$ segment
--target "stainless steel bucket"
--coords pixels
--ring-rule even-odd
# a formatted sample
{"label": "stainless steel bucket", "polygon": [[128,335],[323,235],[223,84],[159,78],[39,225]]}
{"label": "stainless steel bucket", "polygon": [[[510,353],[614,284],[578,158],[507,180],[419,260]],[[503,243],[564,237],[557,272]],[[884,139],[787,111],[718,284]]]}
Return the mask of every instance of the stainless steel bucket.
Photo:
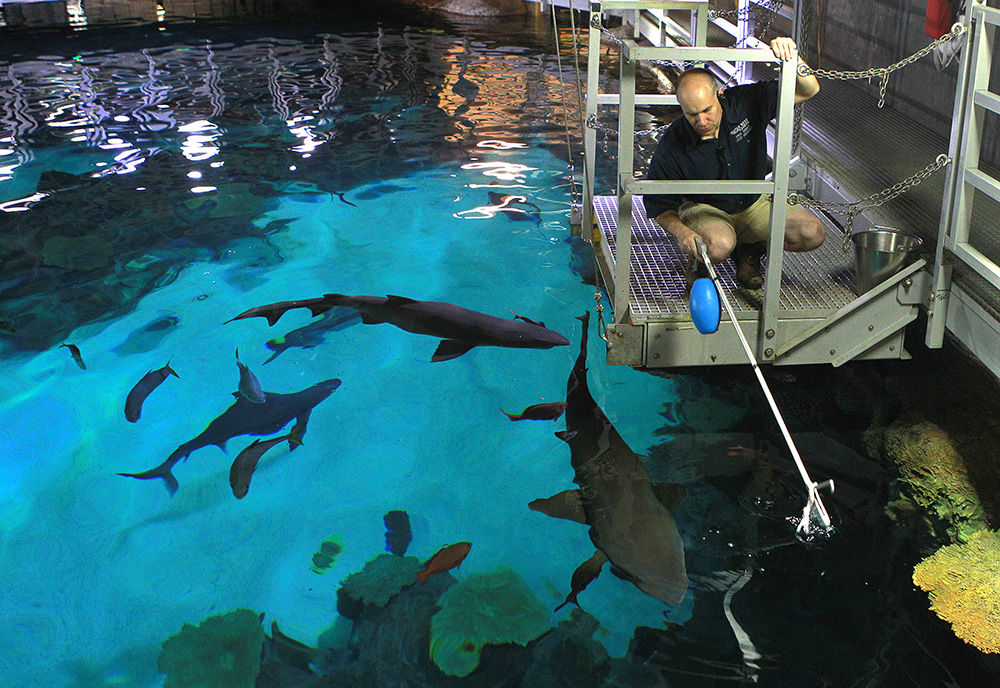
{"label": "stainless steel bucket", "polygon": [[875,287],[914,261],[923,242],[920,238],[895,229],[883,227],[874,227],[870,230],[853,234],[851,238],[854,245],[856,272],[856,293],[860,295]]}

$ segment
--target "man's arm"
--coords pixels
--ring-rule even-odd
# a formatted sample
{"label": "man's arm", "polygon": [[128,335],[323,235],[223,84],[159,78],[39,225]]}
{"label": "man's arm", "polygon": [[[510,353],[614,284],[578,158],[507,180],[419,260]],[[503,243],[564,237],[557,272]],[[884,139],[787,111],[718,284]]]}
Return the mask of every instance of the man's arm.
{"label": "man's arm", "polygon": [[695,239],[699,236],[696,233],[680,220],[678,213],[674,210],[668,210],[658,215],[655,219],[658,224],[678,241],[682,250],[692,256],[698,257],[698,251]]}
{"label": "man's arm", "polygon": [[[796,83],[794,103],[798,104],[815,96],[820,90],[819,82],[814,75],[803,76],[796,71]],[[797,48],[794,40],[788,37],[779,37],[772,40],[770,46],[775,57],[783,61],[791,60],[793,56],[797,56]],[[799,57],[798,63],[805,64]]]}

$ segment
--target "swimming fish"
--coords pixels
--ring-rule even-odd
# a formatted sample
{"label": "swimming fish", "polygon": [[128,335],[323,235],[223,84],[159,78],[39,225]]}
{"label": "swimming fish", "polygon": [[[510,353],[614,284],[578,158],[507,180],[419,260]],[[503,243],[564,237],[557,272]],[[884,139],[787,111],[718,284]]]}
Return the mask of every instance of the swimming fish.
{"label": "swimming fish", "polygon": [[452,569],[460,565],[471,549],[472,544],[468,542],[460,542],[452,545],[445,546],[429,559],[424,570],[416,573],[416,576],[421,582],[425,582],[427,577],[431,575]]}
{"label": "swimming fish", "polygon": [[545,349],[568,344],[568,340],[560,334],[537,323],[523,318],[507,320],[445,302],[420,301],[400,296],[347,296],[339,294],[327,294],[323,297],[332,305],[349,306],[359,311],[365,324],[388,323],[412,333],[435,336],[443,339],[430,361],[435,362],[455,359],[477,346],[489,346]]}
{"label": "swimming fish", "polygon": [[80,368],[84,370],[88,370],[84,362],[80,350],[76,345],[63,343],[60,348],[64,347],[68,348],[73,359]]}
{"label": "swimming fish", "polygon": [[166,380],[169,375],[180,376],[170,367],[169,362],[161,368],[148,371],[134,386],[127,395],[124,412],[126,419],[130,422],[137,422],[141,416],[143,403],[150,393]]}
{"label": "swimming fish", "polygon": [[682,540],[669,510],[683,495],[683,488],[674,485],[654,486],[638,456],[633,452],[592,397],[588,387],[586,366],[589,316],[588,312],[579,319],[584,323],[580,352],[567,381],[566,431],[557,434],[569,444],[575,482],[579,487],[579,505],[564,497],[533,501],[531,507],[552,516],[578,521],[582,512],[592,542],[611,562],[613,572],[653,597],[674,605],[683,599],[688,585]]}
{"label": "swimming fish", "polygon": [[[117,473],[123,476],[144,479],[162,478],[165,482],[169,493],[173,495],[179,486],[171,470],[173,466],[199,448],[215,445],[224,450],[228,440],[239,435],[270,435],[279,431],[293,419],[297,419],[292,431],[301,440],[304,436],[312,409],[332,394],[341,384],[341,380],[336,378],[323,381],[301,391],[289,394],[267,392],[265,403],[255,404],[234,392],[235,402],[220,415],[210,422],[204,431],[176,449],[158,466],[140,473]],[[290,440],[290,450],[297,446]]]}
{"label": "swimming fish", "polygon": [[279,338],[268,340],[266,344],[267,348],[275,352],[263,363],[266,364],[274,360],[282,353],[292,347],[311,348],[322,343],[327,333],[344,329],[360,321],[361,317],[356,310],[346,307],[333,307],[316,320],[304,326],[291,331]]}
{"label": "swimming fish", "polygon": [[536,404],[526,408],[519,414],[510,414],[500,409],[511,421],[528,420],[555,420],[559,418],[566,408],[566,402],[550,402],[548,403]]}
{"label": "swimming fish", "polygon": [[264,649],[264,659],[276,658],[280,663],[292,666],[304,671],[312,673],[313,669],[310,665],[319,660],[322,653],[318,650],[284,634],[279,630],[277,621],[272,621],[271,636],[265,634]]}
{"label": "swimming fish", "polygon": [[298,445],[302,444],[293,428],[293,431],[285,435],[263,441],[259,439],[255,440],[238,454],[233,463],[230,470],[230,483],[235,497],[240,500],[248,493],[251,480],[261,457],[274,446],[286,440],[290,441],[290,447],[293,443]]}
{"label": "swimming fish", "polygon": [[578,594],[584,590],[592,581],[598,577],[607,558],[601,550],[597,550],[591,558],[579,565],[572,575],[571,580],[571,591],[567,596],[564,602],[553,610],[557,611],[567,604],[571,602],[579,607],[577,599]]}
{"label": "swimming fish", "polygon": [[457,358],[477,346],[489,346],[544,349],[570,344],[564,336],[522,316],[507,320],[445,302],[420,301],[400,296],[348,296],[340,294],[325,294],[322,299],[311,299],[266,305],[249,309],[229,321],[253,317],[266,317],[272,325],[287,309],[309,307],[315,315],[335,306],[347,306],[360,312],[364,324],[388,323],[412,333],[435,336],[443,339],[430,361],[435,362]]}
{"label": "swimming fish", "polygon": [[238,386],[238,392],[250,402],[260,404],[265,402],[266,397],[256,376],[251,372],[247,366],[240,361],[237,347],[236,352],[236,361],[239,369],[240,375]]}
{"label": "swimming fish", "polygon": [[325,298],[313,298],[315,299],[298,300],[278,302],[248,309],[226,322],[227,323],[252,317],[265,317],[269,325],[273,326],[288,310],[299,308],[309,308],[313,316],[319,315],[329,310],[332,306],[326,303]]}
{"label": "swimming fish", "polygon": [[386,550],[399,556],[403,556],[412,540],[412,532],[408,515],[405,511],[394,510],[388,512],[384,515]]}

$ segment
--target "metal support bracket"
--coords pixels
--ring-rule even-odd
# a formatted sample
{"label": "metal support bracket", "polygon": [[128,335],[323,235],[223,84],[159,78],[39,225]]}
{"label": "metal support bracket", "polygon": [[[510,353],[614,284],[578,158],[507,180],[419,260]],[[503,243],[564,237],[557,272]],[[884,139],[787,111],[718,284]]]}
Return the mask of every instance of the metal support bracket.
{"label": "metal support bracket", "polygon": [[644,364],[644,354],[645,326],[620,323],[609,323],[607,327],[607,364],[612,365],[618,365],[639,366]]}

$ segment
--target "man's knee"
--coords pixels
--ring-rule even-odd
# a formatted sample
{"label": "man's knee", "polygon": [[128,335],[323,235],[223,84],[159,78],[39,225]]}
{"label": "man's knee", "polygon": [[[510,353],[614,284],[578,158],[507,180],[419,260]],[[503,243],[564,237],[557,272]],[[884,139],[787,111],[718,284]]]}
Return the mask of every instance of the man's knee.
{"label": "man's knee", "polygon": [[709,258],[712,263],[719,263],[727,259],[734,249],[736,242],[736,236],[731,232],[722,232],[702,237],[704,238]]}
{"label": "man's knee", "polygon": [[786,250],[801,252],[814,250],[824,243],[826,236],[826,230],[822,221],[811,213],[805,217],[799,218],[786,234]]}

